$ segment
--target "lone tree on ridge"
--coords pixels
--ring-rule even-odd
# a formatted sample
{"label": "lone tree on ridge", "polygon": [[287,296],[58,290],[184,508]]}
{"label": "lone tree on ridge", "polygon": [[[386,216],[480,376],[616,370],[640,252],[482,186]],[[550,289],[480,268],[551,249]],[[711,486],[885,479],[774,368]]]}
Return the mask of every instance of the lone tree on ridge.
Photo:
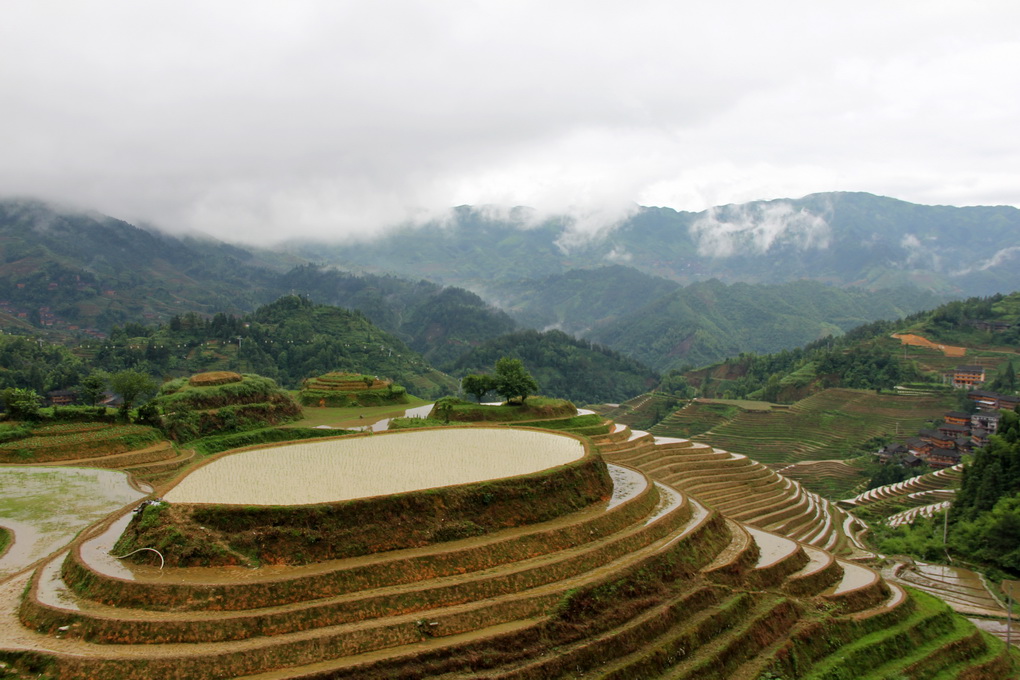
{"label": "lone tree on ridge", "polygon": [[496,392],[506,399],[508,403],[519,398],[521,406],[525,403],[526,397],[538,391],[538,385],[534,378],[528,373],[520,359],[504,357],[497,361],[495,365],[494,388]]}
{"label": "lone tree on ridge", "polygon": [[461,387],[464,392],[475,397],[477,402],[480,403],[486,394],[496,388],[494,377],[486,374],[469,374],[462,379]]}

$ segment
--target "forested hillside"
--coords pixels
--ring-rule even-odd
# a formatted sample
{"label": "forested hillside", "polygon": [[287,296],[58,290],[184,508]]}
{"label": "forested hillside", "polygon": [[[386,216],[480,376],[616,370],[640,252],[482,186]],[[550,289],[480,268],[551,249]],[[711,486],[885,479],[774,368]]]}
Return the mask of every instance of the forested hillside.
{"label": "forested hillside", "polygon": [[[685,378],[706,396],[746,397],[791,402],[825,387],[844,387],[874,389],[889,389],[898,384],[920,381],[935,389],[944,387],[945,374],[961,363],[978,363],[986,368],[990,389],[1010,389],[1017,384],[1015,372],[1020,365],[1020,327],[1015,323],[1020,316],[1020,293],[950,302],[927,312],[920,312],[896,321],[879,321],[859,326],[839,337],[824,338],[795,349],[766,354],[744,353],[707,367],[686,371]],[[939,349],[905,345],[893,334],[916,334],[938,341],[960,345],[967,352],[961,357],[947,355]]]}
{"label": "forested hillside", "polygon": [[486,342],[462,356],[451,369],[456,376],[489,372],[498,359],[505,356],[521,359],[538,382],[542,394],[568,399],[581,403],[619,402],[651,389],[658,381],[658,376],[648,367],[608,349],[583,340],[577,340],[560,331],[541,332],[530,330],[508,334]]}
{"label": "forested hillside", "polygon": [[524,279],[540,279],[578,269],[622,263],[646,273],[685,284],[715,278],[728,282],[778,283],[807,279],[874,289],[907,285],[959,295],[986,295],[1020,289],[1020,210],[1009,206],[979,207],[924,206],[865,193],[831,192],[792,198],[723,206],[697,213],[638,206],[619,226],[588,234],[567,217],[541,218],[523,207],[496,217],[500,211],[462,206],[451,213],[449,219],[419,227],[406,227],[376,241],[356,243],[292,243],[288,247],[293,253],[353,270],[423,278],[476,290]]}

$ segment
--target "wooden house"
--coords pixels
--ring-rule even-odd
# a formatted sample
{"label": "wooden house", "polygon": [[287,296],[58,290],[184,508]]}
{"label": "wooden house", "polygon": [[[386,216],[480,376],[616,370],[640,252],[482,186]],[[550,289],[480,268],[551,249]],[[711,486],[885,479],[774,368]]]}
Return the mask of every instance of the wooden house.
{"label": "wooden house", "polygon": [[971,388],[984,382],[985,380],[985,371],[984,367],[975,365],[962,365],[955,368],[952,374],[951,381],[954,387],[963,388]]}

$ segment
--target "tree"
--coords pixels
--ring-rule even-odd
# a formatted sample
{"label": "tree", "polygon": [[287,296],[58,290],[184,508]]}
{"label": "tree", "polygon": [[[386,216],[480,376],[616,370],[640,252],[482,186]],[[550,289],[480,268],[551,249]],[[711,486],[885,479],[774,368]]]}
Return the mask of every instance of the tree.
{"label": "tree", "polygon": [[504,357],[495,362],[494,390],[509,402],[516,398],[520,399],[520,404],[524,404],[527,397],[538,390],[538,384],[525,368],[521,360],[516,358]]}
{"label": "tree", "polygon": [[492,376],[484,374],[469,374],[462,379],[461,387],[464,392],[475,397],[477,402],[480,404],[486,393],[495,389],[495,380]]}
{"label": "tree", "polygon": [[114,392],[122,397],[121,416],[126,419],[128,413],[136,400],[147,393],[154,392],[158,386],[149,376],[139,372],[125,369],[109,376],[109,385]]}
{"label": "tree", "polygon": [[33,420],[37,418],[42,398],[32,389],[18,388],[8,388],[0,392],[0,399],[4,402],[9,418],[15,420]]}
{"label": "tree", "polygon": [[80,397],[84,403],[90,406],[95,406],[103,397],[107,384],[109,375],[102,371],[95,371],[81,380],[79,392]]}

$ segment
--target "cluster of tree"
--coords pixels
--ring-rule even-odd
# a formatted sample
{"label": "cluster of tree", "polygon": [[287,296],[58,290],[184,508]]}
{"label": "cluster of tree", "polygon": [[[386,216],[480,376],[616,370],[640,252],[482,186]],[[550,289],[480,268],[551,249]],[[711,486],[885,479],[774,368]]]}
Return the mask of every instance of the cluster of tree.
{"label": "cluster of tree", "polygon": [[806,396],[804,389],[819,389],[827,387],[845,387],[865,389],[887,389],[902,382],[921,378],[915,363],[902,361],[898,355],[876,346],[876,340],[884,337],[921,317],[916,314],[900,322],[878,321],[862,325],[838,337],[824,337],[800,348],[763,355],[744,353],[726,360],[715,366],[685,373],[704,396],[735,398],[758,398],[769,401],[783,401],[790,397],[797,399]]}
{"label": "cluster of tree", "polygon": [[992,564],[1014,574],[1020,574],[1020,414],[1003,411],[998,433],[990,437],[989,444],[976,452],[972,463],[965,468],[963,480],[953,504],[949,519],[951,523],[950,545],[954,551],[978,561]]}
{"label": "cluster of tree", "polygon": [[11,387],[30,389],[43,394],[52,390],[61,389],[77,384],[88,371],[83,361],[66,348],[31,338],[18,336],[0,335],[0,389]]}
{"label": "cluster of tree", "polygon": [[[125,370],[110,374],[100,371],[93,372],[84,377],[77,387],[78,399],[87,406],[96,406],[106,394],[107,388],[120,397],[121,402],[119,408],[121,420],[127,421],[135,404],[154,394],[157,388],[156,382],[148,375],[131,370]],[[14,420],[33,420],[38,418],[44,401],[43,397],[32,388],[7,387],[0,392],[0,399],[9,417]],[[154,414],[143,412],[138,415],[143,420],[150,420]]]}
{"label": "cluster of tree", "polygon": [[643,364],[585,340],[576,339],[560,331],[541,332],[529,330],[507,334],[483,343],[463,355],[452,367],[451,372],[459,376],[483,372],[500,358],[506,356],[518,358],[525,362],[547,395],[567,399],[576,403],[620,402],[652,389],[659,381],[659,377]]}
{"label": "cluster of tree", "polygon": [[877,348],[864,346],[849,351],[835,350],[823,352],[817,358],[815,368],[816,375],[821,376],[833,386],[867,389],[890,389],[900,382],[914,380],[922,377],[912,365],[902,362],[898,357],[887,351]]}
{"label": "cluster of tree", "polygon": [[516,401],[523,405],[528,397],[539,389],[538,384],[525,368],[523,362],[519,359],[508,357],[502,357],[495,363],[494,374],[469,374],[462,379],[461,387],[464,392],[473,396],[480,403],[487,393],[494,391],[501,396],[508,402]]}

